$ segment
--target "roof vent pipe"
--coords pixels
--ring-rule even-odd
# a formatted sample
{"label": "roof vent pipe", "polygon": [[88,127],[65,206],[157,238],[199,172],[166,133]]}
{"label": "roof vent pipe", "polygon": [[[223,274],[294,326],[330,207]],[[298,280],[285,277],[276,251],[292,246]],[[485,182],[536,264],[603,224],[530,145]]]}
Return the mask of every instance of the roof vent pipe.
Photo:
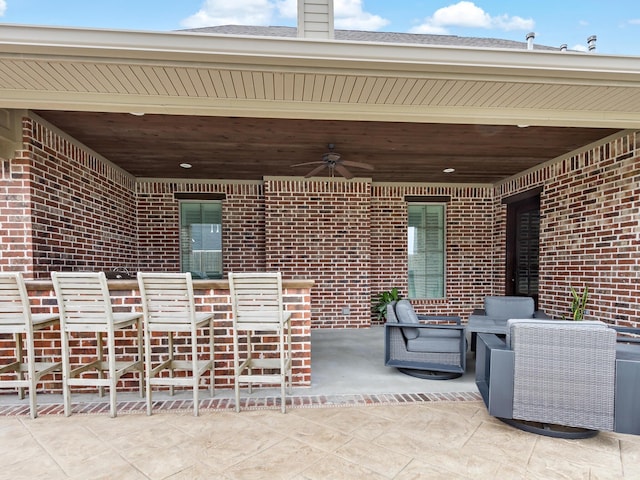
{"label": "roof vent pipe", "polygon": [[560,51],[562,52],[566,52],[567,50],[567,44],[563,44],[561,45],[560,46]]}
{"label": "roof vent pipe", "polygon": [[588,37],[587,41],[588,45],[588,49],[590,53],[591,52],[595,51],[596,47],[596,43],[597,37],[596,35],[591,35],[593,36]]}
{"label": "roof vent pipe", "polygon": [[334,0],[297,0],[298,10],[298,37],[318,39],[334,39]]}
{"label": "roof vent pipe", "polygon": [[526,35],[527,45],[527,50],[533,50],[533,42],[535,38],[535,32],[530,32]]}

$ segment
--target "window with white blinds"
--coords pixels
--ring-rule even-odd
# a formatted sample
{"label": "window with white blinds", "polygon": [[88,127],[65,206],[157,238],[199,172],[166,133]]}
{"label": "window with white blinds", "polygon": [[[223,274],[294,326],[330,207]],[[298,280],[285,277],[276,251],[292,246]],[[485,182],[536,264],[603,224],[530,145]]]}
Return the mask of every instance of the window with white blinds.
{"label": "window with white blinds", "polygon": [[409,204],[408,209],[408,266],[409,272],[408,287],[409,299],[431,299],[444,297],[445,285],[445,204]]}
{"label": "window with white blinds", "polygon": [[214,201],[208,202],[190,202],[182,201],[180,205],[180,238],[181,268],[183,272],[191,272],[194,278],[208,278],[217,279],[222,278],[223,271],[222,266],[222,207],[221,202]]}

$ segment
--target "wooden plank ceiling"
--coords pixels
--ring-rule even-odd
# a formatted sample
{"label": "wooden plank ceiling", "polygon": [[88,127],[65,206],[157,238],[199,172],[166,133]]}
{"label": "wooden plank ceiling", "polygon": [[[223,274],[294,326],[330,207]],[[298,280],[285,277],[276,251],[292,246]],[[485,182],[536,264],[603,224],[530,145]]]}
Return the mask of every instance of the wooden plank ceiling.
{"label": "wooden plank ceiling", "polygon": [[[37,110],[36,113],[65,132],[137,177],[255,180],[268,176],[304,176],[317,165],[291,167],[299,163],[320,161],[329,143],[334,144],[344,160],[367,163],[374,167],[372,171],[349,167],[355,177],[367,177],[379,182],[496,183],[511,176],[615,133],[617,129],[552,127],[540,126],[524,128],[508,125],[385,122],[381,121],[310,120],[169,115],[150,114],[139,116],[124,113],[108,113]],[[191,169],[180,168],[181,163],[191,163]],[[445,168],[455,168],[455,173],[443,173]],[[326,168],[319,176],[331,175]]]}

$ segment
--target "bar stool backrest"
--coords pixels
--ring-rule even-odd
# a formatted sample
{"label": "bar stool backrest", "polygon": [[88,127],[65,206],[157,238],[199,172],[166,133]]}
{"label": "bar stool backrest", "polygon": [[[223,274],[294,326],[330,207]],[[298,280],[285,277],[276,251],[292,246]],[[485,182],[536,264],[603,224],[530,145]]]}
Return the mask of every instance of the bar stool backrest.
{"label": "bar stool backrest", "polygon": [[149,331],[166,331],[170,330],[177,331],[187,331],[195,327],[196,319],[196,313],[192,278],[190,273],[145,273],[139,272],[138,277],[143,309]]}
{"label": "bar stool backrest", "polygon": [[26,332],[32,328],[31,317],[30,304],[26,288],[24,282],[20,273],[0,273],[0,333],[9,333]]}
{"label": "bar stool backrest", "polygon": [[113,311],[108,286],[104,272],[52,272],[51,276],[58,301],[58,305],[61,319],[61,328],[68,331],[105,331],[113,328]]}
{"label": "bar stool backrest", "polygon": [[281,324],[285,313],[283,305],[281,275],[278,271],[274,273],[234,273],[229,275],[230,294],[232,299],[234,325],[240,326],[244,325],[275,324]]}

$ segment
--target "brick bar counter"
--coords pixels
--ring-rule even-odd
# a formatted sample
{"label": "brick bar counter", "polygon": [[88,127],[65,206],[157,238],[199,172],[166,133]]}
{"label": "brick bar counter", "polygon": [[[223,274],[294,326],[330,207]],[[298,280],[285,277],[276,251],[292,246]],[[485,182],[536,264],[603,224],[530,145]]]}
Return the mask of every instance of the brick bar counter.
{"label": "brick bar counter", "polygon": [[[233,388],[233,362],[232,315],[228,282],[224,280],[194,280],[194,290],[197,309],[208,312],[214,312],[215,372],[215,388]],[[283,297],[286,310],[292,312],[293,386],[311,386],[311,289],[314,282],[310,280],[283,280]],[[137,280],[108,280],[114,311],[142,311]],[[34,313],[57,312],[57,303],[51,281],[27,281],[27,286]],[[55,330],[47,330],[35,333],[36,355],[38,360],[61,360],[60,333],[56,326]],[[82,355],[95,356],[95,334],[90,334],[72,343],[71,352],[72,369]],[[134,355],[135,330],[129,330],[116,339],[118,354],[130,352]],[[46,376],[37,390],[52,393],[61,393],[61,373],[57,372],[52,376]],[[0,358],[13,357],[13,339],[0,338]],[[132,376],[128,375],[123,378],[118,386],[118,391],[136,391],[136,383]],[[201,331],[200,343],[204,354],[208,354],[206,336],[209,332],[205,329]],[[275,344],[276,339],[266,335],[257,341],[265,344],[265,352],[269,350],[269,341]],[[179,335],[174,341],[179,352]]]}

